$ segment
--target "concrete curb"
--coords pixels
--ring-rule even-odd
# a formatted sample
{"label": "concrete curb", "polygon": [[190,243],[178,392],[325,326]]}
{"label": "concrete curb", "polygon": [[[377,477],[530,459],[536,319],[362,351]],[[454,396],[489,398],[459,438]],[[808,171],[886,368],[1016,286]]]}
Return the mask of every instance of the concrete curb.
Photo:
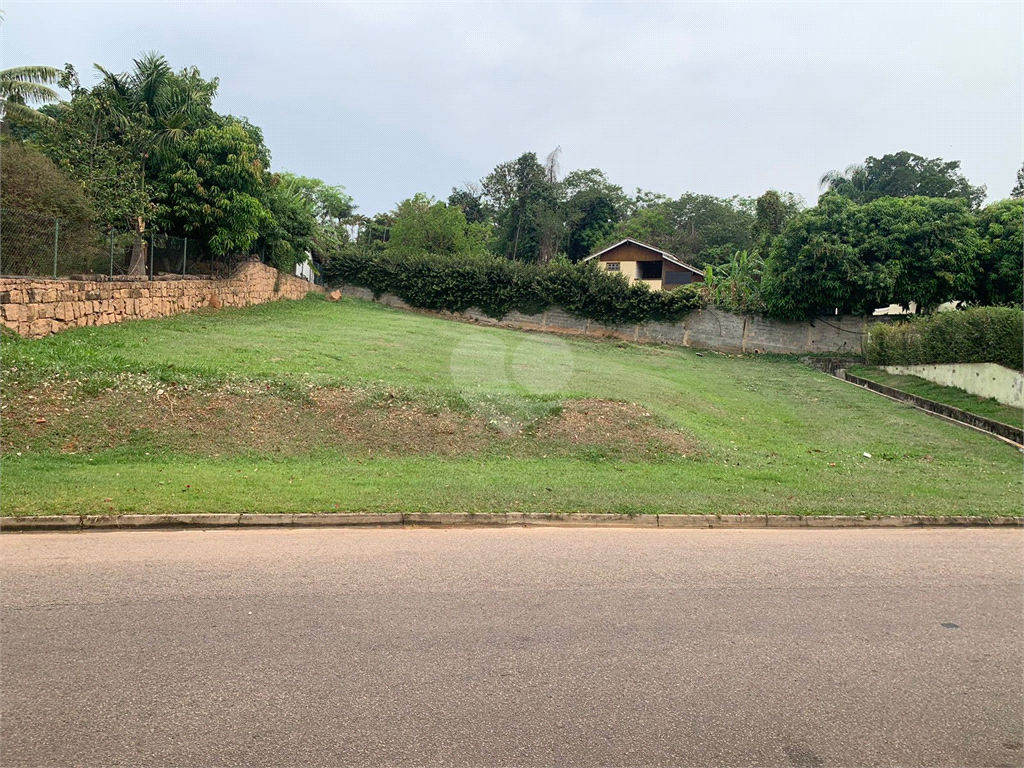
{"label": "concrete curb", "polygon": [[275,528],[338,527],[495,527],[528,526],[666,528],[880,528],[940,527],[1024,527],[1024,516],[975,517],[959,516],[843,516],[664,514],[643,515],[572,513],[513,513],[352,513],[266,514],[91,515],[0,517],[0,532],[173,529],[190,528],[195,529],[271,527]]}

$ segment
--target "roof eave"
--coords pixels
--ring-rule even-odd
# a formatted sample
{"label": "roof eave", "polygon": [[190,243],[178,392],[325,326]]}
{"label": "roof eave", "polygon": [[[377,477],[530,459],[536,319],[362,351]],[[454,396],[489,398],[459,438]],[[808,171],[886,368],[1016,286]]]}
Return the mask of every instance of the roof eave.
{"label": "roof eave", "polygon": [[705,278],[704,272],[680,260],[673,255],[667,252],[636,240],[632,238],[624,238],[624,239],[602,250],[583,259],[584,262],[597,258],[606,253],[626,243],[631,243],[659,254],[663,258],[679,266],[681,266]]}

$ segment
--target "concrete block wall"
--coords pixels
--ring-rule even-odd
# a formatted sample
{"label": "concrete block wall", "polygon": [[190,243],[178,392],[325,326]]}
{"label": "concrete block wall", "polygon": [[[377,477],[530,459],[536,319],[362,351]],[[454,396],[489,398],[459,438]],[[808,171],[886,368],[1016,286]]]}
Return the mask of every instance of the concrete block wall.
{"label": "concrete block wall", "polygon": [[[472,308],[462,313],[415,311],[450,319],[497,327],[554,332],[567,334],[618,338],[629,341],[660,343],[706,349],[728,353],[831,354],[859,356],[863,353],[862,343],[870,322],[869,318],[849,317],[823,317],[811,322],[780,321],[755,315],[737,315],[712,308],[704,308],[690,313],[679,323],[652,322],[627,326],[607,326],[571,315],[560,308],[551,308],[540,314],[527,316],[513,311],[500,320],[488,317],[477,309]],[[374,300],[372,292],[367,289],[353,286],[343,286],[339,295],[366,300]],[[414,309],[396,296],[384,294],[376,301],[388,306],[405,309]]]}
{"label": "concrete block wall", "polygon": [[184,276],[162,276],[152,280],[145,278],[126,278],[111,280],[52,279],[33,277],[0,277],[0,323],[25,337],[39,338],[73,327],[108,325],[125,320],[162,317],[195,310],[207,306],[248,306],[284,298],[301,299],[309,292],[324,290],[296,276],[285,274],[254,260],[244,263],[227,280]]}
{"label": "concrete block wall", "polygon": [[1024,374],[994,363],[961,363],[959,364],[934,364],[882,366],[884,370],[892,374],[916,376],[943,386],[955,387],[980,397],[995,399],[1003,404],[1019,408],[1024,407]]}

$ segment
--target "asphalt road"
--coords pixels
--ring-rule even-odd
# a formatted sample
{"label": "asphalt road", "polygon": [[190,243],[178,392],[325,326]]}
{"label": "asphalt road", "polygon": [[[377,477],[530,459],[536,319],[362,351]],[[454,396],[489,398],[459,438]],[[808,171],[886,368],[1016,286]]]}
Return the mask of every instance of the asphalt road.
{"label": "asphalt road", "polygon": [[0,536],[0,764],[137,766],[508,765],[1018,766],[1024,764],[1024,535],[1018,530],[686,530],[517,528],[513,529],[257,530],[16,534]]}

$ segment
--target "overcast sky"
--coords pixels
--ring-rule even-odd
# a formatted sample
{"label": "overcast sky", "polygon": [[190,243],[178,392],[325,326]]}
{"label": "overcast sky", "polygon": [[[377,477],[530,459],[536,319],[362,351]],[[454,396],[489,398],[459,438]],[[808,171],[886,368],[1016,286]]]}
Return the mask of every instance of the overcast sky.
{"label": "overcast sky", "polygon": [[1007,197],[1022,162],[1024,2],[744,3],[688,2],[336,2],[57,2],[4,0],[0,40],[0,67],[74,64],[86,85],[94,83],[93,62],[123,72],[142,51],[159,50],[176,69],[192,64],[221,83],[215,109],[248,118],[263,129],[275,168],[344,185],[364,215],[385,211],[418,191],[446,199],[452,187],[478,180],[500,163],[532,150],[541,158],[561,145],[561,172],[597,166],[629,193],[639,187],[676,197],[684,192],[756,196],[771,187],[800,194],[813,204],[822,172],[899,150],[958,161],[971,183],[988,185],[989,201]]}

